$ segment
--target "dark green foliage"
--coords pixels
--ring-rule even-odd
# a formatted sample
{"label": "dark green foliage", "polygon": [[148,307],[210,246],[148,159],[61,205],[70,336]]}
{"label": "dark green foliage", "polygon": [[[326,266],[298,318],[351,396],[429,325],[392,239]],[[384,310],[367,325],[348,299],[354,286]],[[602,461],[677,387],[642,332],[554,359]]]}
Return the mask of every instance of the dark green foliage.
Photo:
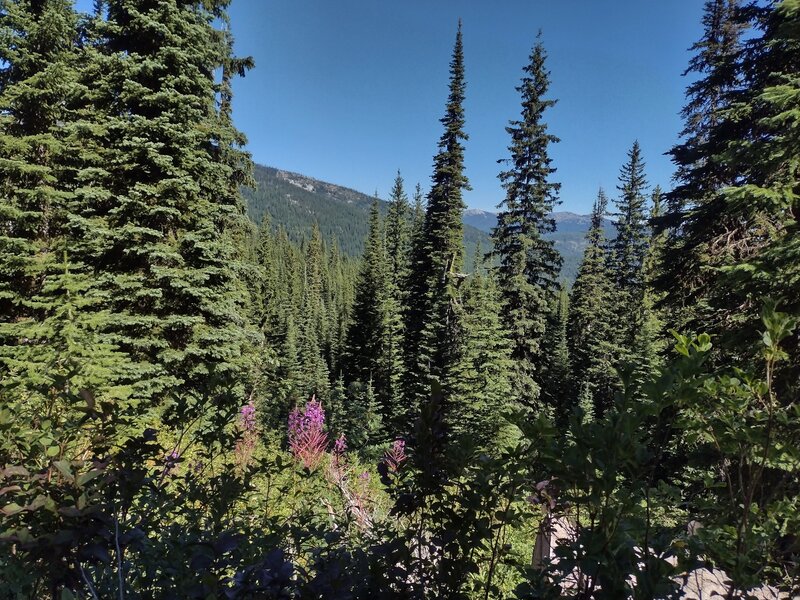
{"label": "dark green foliage", "polygon": [[385,243],[379,215],[377,202],[374,202],[370,216],[370,229],[356,285],[351,324],[347,334],[346,352],[347,374],[350,382],[358,382],[363,385],[371,382],[370,389],[374,387],[380,400],[382,414],[388,419],[392,411],[391,403],[394,399],[386,395],[390,388],[389,381],[391,377],[388,362],[391,352],[396,348],[395,341],[390,339],[391,328],[389,312],[390,276],[388,269]]}
{"label": "dark green foliage", "polygon": [[483,265],[480,257],[476,257],[475,262],[480,266],[464,285],[461,322],[463,330],[462,339],[463,352],[456,370],[456,396],[458,400],[451,420],[454,434],[460,438],[460,443],[483,449],[495,448],[509,433],[508,417],[515,408],[511,384],[513,365],[510,354],[510,343],[500,316],[500,300],[496,283]]}
{"label": "dark green foliage", "polygon": [[573,389],[573,398],[582,398],[592,402],[600,415],[611,404],[616,386],[614,373],[612,333],[614,329],[614,317],[611,307],[611,297],[613,286],[613,277],[610,269],[602,223],[607,208],[607,198],[601,188],[592,213],[592,224],[587,236],[587,247],[571,293],[567,332],[568,348],[572,373]]}
{"label": "dark green foliage", "polygon": [[446,404],[453,399],[453,371],[459,360],[461,326],[458,320],[459,285],[464,261],[462,190],[469,187],[464,171],[464,149],[462,143],[465,139],[463,102],[465,89],[462,36],[460,22],[450,67],[449,94],[444,117],[440,120],[445,129],[439,141],[422,232],[413,239],[411,272],[408,289],[408,305],[404,319],[405,327],[404,357],[405,369],[403,389],[404,403],[409,414],[414,415],[421,402],[428,398],[430,385],[439,384]]}
{"label": "dark green foliage", "polygon": [[511,137],[509,169],[499,175],[506,193],[493,235],[494,251],[499,259],[498,282],[501,295],[504,324],[511,337],[515,378],[513,386],[522,405],[532,408],[539,397],[541,382],[539,372],[542,361],[541,349],[546,330],[547,315],[557,293],[561,259],[552,242],[544,237],[556,229],[551,215],[560,185],[550,180],[554,172],[548,153],[548,146],[559,139],[548,133],[543,117],[546,110],[555,104],[555,100],[545,99],[549,84],[549,74],[545,68],[546,55],[541,42],[537,42],[530,56],[530,62],[524,69],[525,75],[517,89],[522,98],[521,119],[511,122],[506,129]]}
{"label": "dark green foliage", "polygon": [[569,305],[569,294],[564,281],[558,296],[552,306],[548,318],[546,334],[542,347],[542,354],[541,397],[542,403],[556,418],[559,423],[565,423],[575,406],[575,402],[572,396],[572,383],[567,336],[567,330],[570,310]]}
{"label": "dark green foliage", "polygon": [[[145,404],[159,404],[167,391],[181,399],[170,408],[171,418],[186,418],[243,393],[243,350],[250,340],[245,315],[246,294],[237,264],[242,259],[235,245],[242,234],[244,207],[237,189],[245,180],[248,158],[237,148],[244,140],[232,127],[225,101],[218,105],[217,94],[226,98],[231,66],[240,65],[230,54],[230,39],[212,26],[215,16],[225,14],[222,5],[186,5],[174,2],[152,5],[134,0],[113,0],[91,20],[80,81],[85,106],[69,131],[80,139],[82,151],[74,157],[75,193],[71,203],[71,254],[91,267],[94,286],[105,308],[116,315],[106,331],[131,359],[130,379]],[[221,83],[215,83],[213,72],[220,67],[226,75]]]}

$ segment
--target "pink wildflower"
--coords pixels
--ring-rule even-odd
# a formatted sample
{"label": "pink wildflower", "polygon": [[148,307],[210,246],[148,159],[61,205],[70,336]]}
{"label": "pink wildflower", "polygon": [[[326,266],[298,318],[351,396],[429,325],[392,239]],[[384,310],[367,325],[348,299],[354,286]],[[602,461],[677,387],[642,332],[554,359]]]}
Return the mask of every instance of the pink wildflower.
{"label": "pink wildflower", "polygon": [[405,442],[400,439],[396,439],[391,446],[384,454],[383,461],[390,473],[396,473],[402,466],[406,459],[405,448]]}
{"label": "pink wildflower", "polygon": [[317,467],[325,455],[327,443],[327,434],[323,431],[325,414],[321,404],[313,396],[303,409],[295,409],[290,413],[288,423],[288,430],[289,446],[292,453],[306,468],[313,469]]}

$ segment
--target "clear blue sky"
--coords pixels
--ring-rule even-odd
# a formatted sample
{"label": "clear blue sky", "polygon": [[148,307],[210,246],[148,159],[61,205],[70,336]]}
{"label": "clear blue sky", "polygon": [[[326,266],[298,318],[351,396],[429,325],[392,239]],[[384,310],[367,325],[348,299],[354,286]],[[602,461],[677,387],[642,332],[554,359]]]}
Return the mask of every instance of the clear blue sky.
{"label": "clear blue sky", "polygon": [[614,197],[616,179],[627,150],[635,138],[640,139],[650,181],[668,187],[672,173],[671,161],[663,154],[677,140],[686,79],[681,76],[690,56],[687,50],[700,34],[701,0],[401,0],[233,0],[230,10],[238,54],[253,56],[257,67],[235,85],[234,109],[237,126],[247,134],[254,160],[385,197],[399,167],[410,189],[418,181],[427,189],[447,93],[448,69],[459,16],[463,21],[467,89],[466,109],[466,168],[473,190],[465,195],[468,206],[492,210],[502,197],[496,160],[507,156],[508,137],[503,127],[520,113],[516,89],[538,30],[542,28],[552,82],[550,96],[560,100],[547,116],[551,132],[563,140],[552,148],[557,181],[562,182],[562,209],[588,213],[600,184]]}

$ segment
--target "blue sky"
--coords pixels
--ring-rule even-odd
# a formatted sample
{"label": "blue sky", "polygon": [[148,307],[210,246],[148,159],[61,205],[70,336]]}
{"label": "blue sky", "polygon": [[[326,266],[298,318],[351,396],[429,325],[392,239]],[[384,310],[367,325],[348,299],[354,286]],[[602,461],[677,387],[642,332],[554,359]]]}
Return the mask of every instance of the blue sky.
{"label": "blue sky", "polygon": [[506,123],[519,115],[518,83],[538,29],[542,29],[552,81],[550,96],[560,101],[546,116],[551,132],[563,140],[551,149],[563,203],[559,209],[588,213],[600,184],[614,197],[619,168],[634,139],[640,139],[650,182],[669,187],[673,167],[664,153],[677,140],[686,79],[681,76],[691,55],[687,50],[700,35],[701,0],[402,0],[233,0],[230,10],[238,54],[253,56],[257,67],[235,85],[235,121],[249,138],[249,149],[257,162],[290,170],[385,197],[398,168],[410,189],[419,181],[427,189],[447,93],[448,70],[458,19],[462,17],[467,85],[466,114],[466,168],[473,190],[464,195],[468,206],[492,210],[502,198],[497,160],[507,156]]}

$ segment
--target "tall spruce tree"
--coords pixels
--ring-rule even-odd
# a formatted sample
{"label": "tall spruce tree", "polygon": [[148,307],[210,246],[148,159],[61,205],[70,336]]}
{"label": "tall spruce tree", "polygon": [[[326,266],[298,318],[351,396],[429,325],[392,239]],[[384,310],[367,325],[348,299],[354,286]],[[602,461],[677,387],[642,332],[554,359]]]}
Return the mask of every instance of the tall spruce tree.
{"label": "tall spruce tree", "polygon": [[513,367],[510,342],[500,315],[500,300],[497,284],[487,272],[478,244],[475,257],[475,270],[465,285],[463,305],[463,351],[456,373],[456,393],[458,400],[452,419],[455,434],[465,443],[485,450],[494,448],[509,438],[511,429],[507,417],[514,407],[511,379]]}
{"label": "tall spruce tree", "polygon": [[[110,0],[102,4],[88,26],[91,42],[84,45],[85,60],[79,81],[85,91],[85,108],[68,131],[81,148],[72,163],[77,184],[71,206],[72,254],[91,268],[94,290],[103,297],[103,307],[116,315],[106,330],[129,357],[132,370],[127,376],[146,405],[159,405],[167,396],[176,400],[169,411],[177,423],[188,413],[205,415],[206,421],[224,417],[241,402],[244,360],[247,342],[246,293],[236,266],[241,257],[237,248],[244,209],[238,189],[250,160],[239,148],[244,138],[234,129],[229,116],[229,82],[233,65],[245,68],[230,55],[230,36],[214,26],[226,22],[224,3],[147,2],[143,0]],[[224,72],[221,84],[214,78],[218,71]]]}
{"label": "tall spruce tree", "polygon": [[534,407],[541,389],[537,371],[541,363],[541,344],[546,331],[547,316],[559,287],[558,281],[562,260],[552,241],[544,237],[556,228],[551,212],[556,204],[560,184],[550,181],[554,171],[547,147],[559,139],[548,132],[543,113],[557,101],[545,98],[549,87],[549,74],[545,67],[546,54],[540,39],[533,49],[521,83],[517,88],[522,98],[521,118],[511,122],[506,129],[511,137],[509,169],[499,175],[507,195],[502,203],[497,225],[492,234],[495,252],[499,256],[498,281],[502,299],[502,313],[505,326],[510,333],[515,371],[514,388],[521,402],[528,407]]}
{"label": "tall spruce tree", "polygon": [[684,74],[697,77],[686,89],[687,102],[681,113],[684,119],[683,140],[669,151],[676,168],[674,188],[666,194],[666,213],[655,222],[656,228],[668,230],[667,249],[669,257],[654,284],[665,294],[666,316],[672,328],[705,329],[707,325],[703,297],[707,284],[710,247],[715,237],[725,232],[731,224],[720,218],[724,211],[720,190],[735,181],[737,172],[725,153],[732,141],[747,137],[747,122],[732,117],[731,105],[740,100],[743,93],[744,77],[740,58],[743,47],[741,36],[747,24],[738,0],[709,0],[705,3],[703,20],[704,30],[701,39],[691,48],[696,52]]}
{"label": "tall spruce tree", "polygon": [[356,287],[351,324],[347,334],[346,350],[348,383],[357,382],[364,384],[371,381],[376,392],[381,401],[383,411],[388,412],[388,407],[383,404],[388,400],[384,395],[387,383],[386,358],[385,354],[387,338],[390,334],[387,310],[388,277],[385,248],[377,199],[370,209],[369,230]]}
{"label": "tall spruce tree", "polygon": [[571,369],[573,397],[582,402],[582,406],[592,406],[598,415],[603,413],[611,404],[616,386],[614,371],[612,334],[615,323],[612,304],[613,276],[609,267],[604,230],[604,221],[608,201],[604,191],[600,189],[592,211],[590,228],[586,236],[587,245],[572,288],[567,326],[567,338]]}
{"label": "tall spruce tree", "polygon": [[401,385],[404,367],[403,360],[403,345],[404,333],[403,310],[408,298],[406,285],[410,272],[411,231],[410,233],[411,213],[399,170],[390,194],[390,204],[385,223],[385,237],[387,261],[387,270],[386,318],[387,328],[384,347],[386,375],[384,384],[386,388],[377,392],[380,399],[383,394],[383,420],[391,432],[398,433],[403,430],[403,413],[401,399]]}
{"label": "tall spruce tree", "polygon": [[639,144],[635,141],[628,153],[628,160],[623,165],[620,171],[618,188],[620,195],[616,202],[615,222],[616,234],[610,245],[609,257],[614,283],[612,299],[616,321],[614,330],[616,346],[618,350],[617,365],[629,362],[633,359],[633,349],[638,323],[640,322],[645,290],[643,267],[650,237],[649,223],[646,211],[647,198],[646,193],[647,184],[644,171],[644,165]]}
{"label": "tall spruce tree", "polygon": [[460,21],[450,68],[449,94],[444,117],[440,120],[445,129],[439,141],[422,233],[415,241],[412,257],[408,304],[405,316],[405,343],[404,354],[405,370],[403,390],[406,414],[413,420],[422,401],[429,397],[432,383],[440,386],[445,405],[453,398],[453,370],[458,361],[459,345],[459,325],[455,308],[458,300],[463,262],[463,208],[462,190],[468,189],[469,184],[464,172],[464,148],[461,141],[466,139],[463,103],[465,91],[462,33]]}

